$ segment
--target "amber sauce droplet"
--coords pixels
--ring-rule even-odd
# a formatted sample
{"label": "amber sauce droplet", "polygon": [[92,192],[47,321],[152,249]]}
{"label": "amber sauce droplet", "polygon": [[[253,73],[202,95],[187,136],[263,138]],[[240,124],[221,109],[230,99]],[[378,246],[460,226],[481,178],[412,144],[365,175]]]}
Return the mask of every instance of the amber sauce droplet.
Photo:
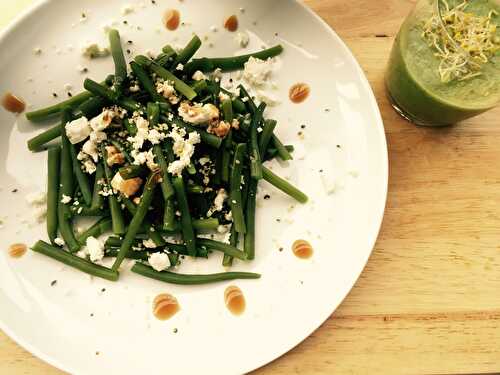
{"label": "amber sauce droplet", "polygon": [[3,98],[2,101],[2,106],[8,111],[14,113],[22,113],[25,109],[26,105],[23,100],[22,100],[11,93],[6,93]]}
{"label": "amber sauce droplet", "polygon": [[292,245],[292,250],[295,255],[296,256],[301,259],[307,259],[313,256],[313,249],[310,243],[304,240],[296,240]]}
{"label": "amber sauce droplet", "polygon": [[165,12],[164,17],[164,21],[165,27],[169,30],[173,31],[177,29],[179,27],[180,21],[180,14],[178,10],[174,9],[170,9]]}
{"label": "amber sauce droplet", "polygon": [[300,103],[304,102],[308,97],[310,93],[310,87],[305,83],[297,83],[290,88],[289,93],[289,97],[292,102],[297,104]]}
{"label": "amber sauce droplet", "polygon": [[10,256],[13,258],[20,258],[25,254],[27,250],[27,246],[25,244],[17,243],[18,244],[13,244],[9,247],[8,251]]}
{"label": "amber sauce droplet", "polygon": [[162,320],[167,320],[174,316],[180,309],[177,299],[173,296],[165,293],[166,294],[160,294],[156,296],[153,302],[153,313],[157,319]]}
{"label": "amber sauce droplet", "polygon": [[234,315],[241,315],[245,311],[246,305],[245,299],[241,289],[236,286],[230,286],[226,288],[224,294],[224,298],[226,306],[230,312]]}
{"label": "amber sauce droplet", "polygon": [[229,31],[231,32],[235,32],[238,28],[238,19],[236,15],[232,15],[226,19],[224,23],[224,27]]}

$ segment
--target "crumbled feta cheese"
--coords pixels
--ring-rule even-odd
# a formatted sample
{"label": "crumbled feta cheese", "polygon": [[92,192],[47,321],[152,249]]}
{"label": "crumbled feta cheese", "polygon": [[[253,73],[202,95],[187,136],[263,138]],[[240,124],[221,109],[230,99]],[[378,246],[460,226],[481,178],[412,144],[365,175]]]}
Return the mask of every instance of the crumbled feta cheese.
{"label": "crumbled feta cheese", "polygon": [[243,76],[245,80],[251,84],[256,86],[260,86],[264,85],[269,78],[273,70],[273,59],[262,60],[254,57],[250,57],[248,61],[245,63],[245,67],[243,72]]}
{"label": "crumbled feta cheese", "polygon": [[203,166],[210,162],[210,158],[208,157],[203,157],[199,159],[199,162],[201,166]]}
{"label": "crumbled feta cheese", "polygon": [[245,48],[248,46],[250,39],[248,33],[244,32],[239,32],[236,37],[236,39],[241,48]]}
{"label": "crumbled feta cheese", "polygon": [[224,215],[226,216],[224,216],[227,221],[233,221],[232,211],[229,211],[229,212]]}
{"label": "crumbled feta cheese", "polygon": [[206,80],[207,78],[203,72],[198,70],[193,74],[192,79],[196,81]]}
{"label": "crumbled feta cheese", "polygon": [[86,242],[86,246],[88,250],[90,256],[90,260],[93,262],[101,261],[103,259],[104,255],[104,244],[99,240],[92,236],[91,236],[87,238]]}
{"label": "crumbled feta cheese", "polygon": [[158,170],[159,166],[158,165],[155,161],[155,156],[152,149],[150,149],[146,154],[146,164],[148,168],[152,171]]}
{"label": "crumbled feta cheese", "polygon": [[184,65],[180,63],[176,66],[176,70],[183,71],[184,69]]}
{"label": "crumbled feta cheese", "polygon": [[157,92],[167,99],[168,99],[171,104],[177,104],[180,100],[180,99],[176,94],[176,92],[173,83],[169,81],[165,81],[159,80],[156,84],[156,88]]}
{"label": "crumbled feta cheese", "polygon": [[136,135],[133,137],[129,137],[128,140],[132,146],[134,151],[137,151],[141,149],[143,145],[145,140],[147,140],[149,133],[149,122],[141,116],[138,112],[134,112],[133,117],[133,121],[136,125],[137,131]]}
{"label": "crumbled feta cheese", "polygon": [[151,144],[155,145],[160,143],[166,136],[155,129],[153,129],[149,131],[148,135],[148,139]]}
{"label": "crumbled feta cheese", "polygon": [[186,131],[176,126],[174,126],[168,136],[170,138],[174,140],[173,150],[175,154],[179,159],[169,164],[168,168],[168,172],[174,175],[181,175],[183,169],[187,167],[191,162],[191,158],[194,153],[195,145],[201,142],[200,134],[196,132],[189,133],[188,140],[185,139]]}
{"label": "crumbled feta cheese", "polygon": [[230,230],[231,226],[231,224],[227,224],[229,225],[219,225],[217,228],[217,232],[221,234],[225,234],[226,233]]}
{"label": "crumbled feta cheese", "polygon": [[96,172],[97,169],[95,164],[90,158],[86,158],[85,160],[84,158],[82,165],[83,165],[83,169],[86,173],[91,175]]}
{"label": "crumbled feta cheese", "polygon": [[61,203],[65,204],[69,204],[72,200],[72,197],[68,196],[63,194],[62,196]]}
{"label": "crumbled feta cheese", "polygon": [[151,50],[147,50],[145,54],[149,57],[149,58],[154,59],[156,58],[156,54]]}
{"label": "crumbled feta cheese", "polygon": [[227,200],[228,196],[227,192],[224,188],[220,188],[222,189],[219,189],[213,203],[212,207],[208,210],[207,214],[207,218],[208,217],[212,216],[213,213],[222,211],[223,209],[224,202]]}
{"label": "crumbled feta cheese", "polygon": [[132,86],[129,87],[129,91],[135,93],[135,92],[139,92],[140,91],[140,87],[136,81]]}
{"label": "crumbled feta cheese", "polygon": [[163,271],[169,267],[170,263],[168,256],[166,253],[154,253],[149,256],[149,257],[148,261],[151,267],[155,270],[159,272]]}
{"label": "crumbled feta cheese", "polygon": [[132,158],[134,159],[133,164],[136,165],[143,165],[147,160],[147,152],[140,152],[136,150],[132,150],[131,153]]}
{"label": "crumbled feta cheese", "polygon": [[186,102],[182,102],[177,111],[184,121],[193,124],[209,124],[218,121],[219,117],[219,110],[217,107],[210,103],[202,105],[200,104],[191,105],[190,103],[185,101]]}
{"label": "crumbled feta cheese", "polygon": [[65,126],[66,134],[69,140],[72,144],[76,144],[81,142],[87,138],[90,134],[92,130],[86,117],[81,117],[81,118],[68,122]]}
{"label": "crumbled feta cheese", "polygon": [[47,194],[44,192],[39,192],[31,193],[26,196],[26,200],[29,204],[33,206],[37,206],[45,204],[47,200]]}
{"label": "crumbled feta cheese", "polygon": [[124,16],[133,13],[135,10],[134,5],[130,4],[125,4],[121,9],[121,15]]}
{"label": "crumbled feta cheese", "polygon": [[109,109],[104,109],[99,115],[95,117],[90,120],[90,127],[95,131],[102,131],[106,129],[111,123],[114,117],[114,111]]}
{"label": "crumbled feta cheese", "polygon": [[65,245],[65,241],[62,239],[58,237],[54,239],[54,242],[56,245],[61,247]]}
{"label": "crumbled feta cheese", "polygon": [[100,46],[96,43],[91,42],[87,42],[82,48],[82,52],[83,56],[91,59],[99,57],[105,57],[109,56],[110,52],[110,50],[106,47],[102,47]]}
{"label": "crumbled feta cheese", "polygon": [[145,248],[152,249],[156,248],[157,246],[155,242],[151,239],[146,239],[148,240],[143,240],[142,242]]}

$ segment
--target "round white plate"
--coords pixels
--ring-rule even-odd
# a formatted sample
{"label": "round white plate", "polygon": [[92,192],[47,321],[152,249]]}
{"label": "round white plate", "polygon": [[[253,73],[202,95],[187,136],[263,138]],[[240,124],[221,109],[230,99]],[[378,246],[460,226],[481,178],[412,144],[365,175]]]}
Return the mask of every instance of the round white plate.
{"label": "round white plate", "polygon": [[[286,165],[273,164],[274,170],[292,181],[310,196],[310,202],[302,206],[263,182],[258,206],[256,261],[246,264],[236,263],[234,269],[261,272],[262,279],[193,287],[173,286],[140,277],[125,270],[117,284],[90,277],[30,251],[20,260],[11,259],[4,250],[0,255],[0,328],[28,350],[56,367],[75,374],[197,374],[201,373],[236,374],[251,371],[277,358],[302,341],[330,316],[350,290],[365,265],[374,245],[384,212],[388,177],[387,152],[383,126],[374,96],[358,64],[338,36],[318,17],[298,2],[289,0],[227,1],[160,0],[141,2],[113,0],[52,1],[42,2],[18,19],[0,38],[0,92],[13,91],[35,108],[56,102],[67,95],[63,85],[70,84],[74,93],[80,91],[85,75],[100,80],[113,70],[111,58],[90,62],[81,56],[80,47],[86,40],[107,42],[101,25],[116,20],[124,41],[132,40],[131,54],[157,51],[165,44],[183,45],[194,32],[208,38],[198,56],[233,55],[239,48],[234,35],[221,28],[225,16],[238,14],[241,30],[247,30],[251,37],[249,51],[259,50],[263,45],[283,44],[286,50],[280,58],[281,69],[273,75],[278,87],[275,92],[282,103],[268,112],[268,116],[279,120],[279,137],[297,147],[296,160]],[[33,210],[24,199],[25,194],[44,189],[46,172],[46,153],[32,154],[26,150],[25,141],[44,128],[1,110],[0,117],[1,236],[3,249],[16,242],[33,243],[36,239],[45,238],[44,224],[33,224]],[[182,310],[170,321],[158,321],[151,314],[151,301],[161,291],[176,295]],[[238,285],[246,295],[247,309],[243,316],[234,317],[225,309],[223,291],[230,284]],[[223,272],[219,254],[209,259],[181,265],[180,272]],[[311,87],[311,97],[302,105],[291,104],[287,97],[288,88],[296,82],[307,82]],[[178,8],[185,24],[174,33],[162,28],[162,12],[170,7]],[[314,246],[314,256],[309,260],[300,260],[291,253],[291,243],[297,239],[308,239]],[[121,16],[121,7],[127,3],[136,4],[133,14]],[[77,72],[78,64],[89,68],[87,75]],[[40,56],[33,53],[35,46],[42,49]],[[270,193],[271,199],[264,201],[261,196]],[[85,21],[79,22],[83,11],[87,16]],[[328,193],[333,183],[336,191]]]}

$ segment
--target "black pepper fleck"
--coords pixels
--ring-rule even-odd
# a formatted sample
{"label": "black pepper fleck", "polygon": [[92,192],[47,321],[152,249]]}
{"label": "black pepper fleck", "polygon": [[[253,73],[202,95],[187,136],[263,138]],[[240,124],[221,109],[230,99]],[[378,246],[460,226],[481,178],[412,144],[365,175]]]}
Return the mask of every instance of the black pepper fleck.
{"label": "black pepper fleck", "polygon": [[156,5],[156,1],[155,0],[151,0],[151,3],[154,5]]}
{"label": "black pepper fleck", "polygon": [[101,354],[100,353],[99,351],[95,351],[97,352],[95,353],[97,356]]}
{"label": "black pepper fleck", "polygon": [[58,97],[57,93],[53,92],[55,93],[52,94],[54,98],[57,98]]}
{"label": "black pepper fleck", "polygon": [[275,32],[274,36],[275,34],[276,38],[278,36],[278,32]]}
{"label": "black pepper fleck", "polygon": [[277,218],[276,220],[277,222],[281,222],[281,219]]}
{"label": "black pepper fleck", "polygon": [[18,189],[16,188],[14,189],[10,192],[14,193],[18,192]]}
{"label": "black pepper fleck", "polygon": [[330,110],[331,109],[327,108],[326,107],[325,112],[330,112]]}
{"label": "black pepper fleck", "polygon": [[132,50],[128,49],[126,50],[127,54],[130,54],[132,52],[130,51]]}
{"label": "black pepper fleck", "polygon": [[323,173],[323,169],[321,169],[320,168],[319,173]]}
{"label": "black pepper fleck", "polygon": [[129,44],[133,44],[133,41],[132,40],[128,40],[127,44],[128,43]]}
{"label": "black pepper fleck", "polygon": [[301,131],[300,130],[297,134],[299,135],[297,136],[302,136],[303,132]]}
{"label": "black pepper fleck", "polygon": [[176,329],[175,327],[173,330],[173,333],[177,333],[178,331],[177,327]]}
{"label": "black pepper fleck", "polygon": [[82,18],[86,18],[87,17],[85,13],[82,13],[81,16]]}
{"label": "black pepper fleck", "polygon": [[341,145],[336,145],[337,148],[341,148]]}
{"label": "black pepper fleck", "polygon": [[53,280],[50,285],[53,286],[55,286],[57,284],[57,280]]}
{"label": "black pepper fleck", "polygon": [[102,288],[101,291],[101,292],[105,292],[106,290],[106,288]]}
{"label": "black pepper fleck", "polygon": [[279,250],[281,252],[285,249],[282,247],[280,247]]}
{"label": "black pepper fleck", "polygon": [[72,97],[72,93],[70,92],[68,92],[68,97]]}
{"label": "black pepper fleck", "polygon": [[84,67],[86,68],[83,68],[82,72],[85,73],[89,72],[88,71],[88,68]]}
{"label": "black pepper fleck", "polygon": [[93,317],[94,315],[94,313],[92,313],[91,312],[90,317]]}
{"label": "black pepper fleck", "polygon": [[305,129],[306,127],[307,126],[303,124],[302,126],[301,124],[301,129]]}
{"label": "black pepper fleck", "polygon": [[268,200],[272,197],[268,194],[267,194],[264,196],[264,200]]}
{"label": "black pepper fleck", "polygon": [[123,24],[128,24],[128,22],[129,21],[125,20],[124,19]]}

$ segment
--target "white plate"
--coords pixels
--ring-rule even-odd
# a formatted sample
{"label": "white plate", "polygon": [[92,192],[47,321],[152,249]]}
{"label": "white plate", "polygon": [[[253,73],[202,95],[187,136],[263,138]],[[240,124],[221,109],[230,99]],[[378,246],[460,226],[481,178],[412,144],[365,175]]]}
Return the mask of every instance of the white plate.
{"label": "white plate", "polygon": [[[273,360],[302,341],[330,316],[352,287],[366,263],[376,239],[384,212],[388,174],[387,150],[382,121],[372,92],[362,71],[342,41],[323,21],[299,3],[290,0],[260,1],[156,1],[157,5],[144,1],[145,7],[127,16],[128,26],[122,24],[121,8],[125,3],[118,0],[52,1],[42,2],[19,18],[0,38],[0,92],[13,91],[36,108],[55,102],[52,91],[64,97],[64,84],[71,84],[79,92],[84,76],[75,69],[80,64],[89,67],[89,76],[99,80],[112,70],[111,58],[89,63],[79,54],[79,46],[86,40],[107,41],[100,25],[113,19],[117,19],[124,40],[133,40],[132,53],[157,50],[167,42],[183,45],[194,31],[202,36],[209,35],[214,46],[210,48],[207,41],[199,54],[209,56],[231,55],[239,49],[234,37],[220,26],[224,18],[233,13],[238,14],[241,29],[251,32],[250,50],[259,50],[262,44],[282,43],[286,49],[281,58],[282,67],[275,77],[282,104],[268,113],[279,121],[279,135],[285,142],[298,145],[297,161],[276,170],[308,193],[312,200],[306,205],[298,205],[269,186],[263,185],[272,198],[259,206],[257,222],[257,259],[251,264],[236,263],[235,269],[262,272],[262,279],[255,281],[236,281],[246,295],[247,311],[242,317],[234,317],[225,308],[222,294],[229,283],[197,287],[170,286],[123,271],[118,283],[95,279],[31,252],[19,260],[10,259],[4,250],[0,256],[0,328],[31,352],[60,369],[76,374],[155,374],[163,373],[188,374],[202,373],[233,374],[248,372]],[[24,142],[39,131],[41,127],[1,111],[0,164],[3,249],[13,242],[33,243],[37,238],[45,238],[44,224],[32,225],[32,210],[24,200],[25,194],[45,188],[46,153],[30,154]],[[170,292],[178,298],[183,310],[166,323],[155,320],[151,313],[151,301],[159,292]],[[312,89],[311,97],[301,105],[291,104],[287,98],[288,87],[300,80],[309,83]],[[161,15],[168,6],[178,8],[186,24],[174,33],[162,29]],[[291,243],[298,238],[308,239],[316,250],[311,260],[298,260],[290,250]],[[184,272],[208,272],[223,271],[218,255],[209,260],[181,266]],[[336,192],[328,196],[322,184],[320,170],[334,178],[337,184]],[[306,125],[303,141],[298,135],[302,124]],[[83,11],[89,16],[85,23],[78,22]],[[33,54],[34,47],[43,48],[40,57]],[[212,25],[218,25],[218,32],[209,31]]]}

